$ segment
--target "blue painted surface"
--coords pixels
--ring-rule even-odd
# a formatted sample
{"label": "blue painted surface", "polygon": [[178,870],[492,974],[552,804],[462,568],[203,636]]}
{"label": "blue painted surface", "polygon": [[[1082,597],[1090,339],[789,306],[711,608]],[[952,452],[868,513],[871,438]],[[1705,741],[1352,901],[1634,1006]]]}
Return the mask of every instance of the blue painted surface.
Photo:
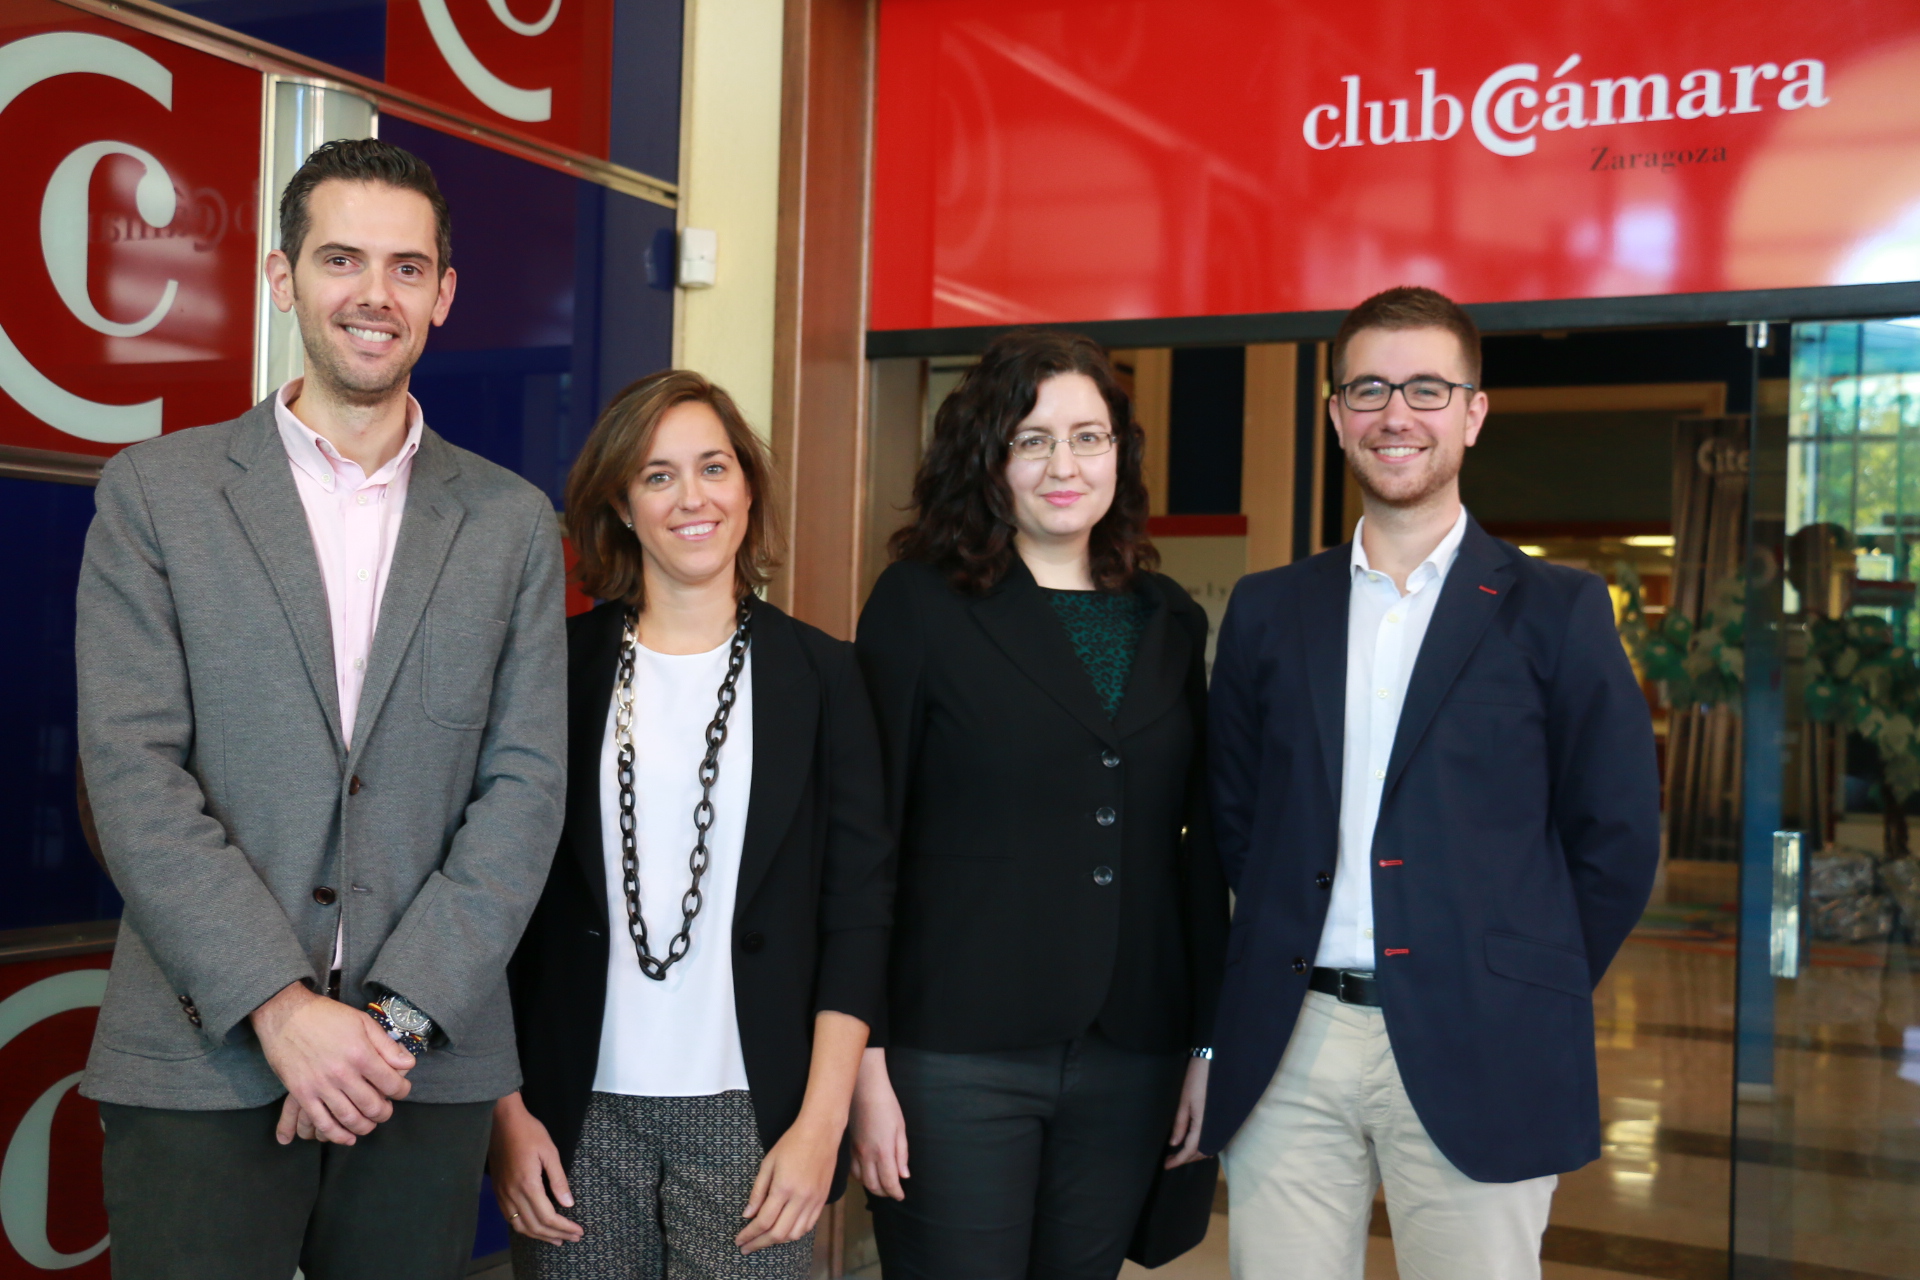
{"label": "blue painted surface", "polygon": [[211,22],[375,80],[384,77],[386,6],[384,0],[174,0],[173,7]]}
{"label": "blue painted surface", "polygon": [[616,0],[610,115],[609,159],[667,182],[678,182],[684,0]]}
{"label": "blue painted surface", "polygon": [[383,137],[419,155],[431,166],[451,208],[457,289],[448,322],[432,334],[411,385],[431,426],[448,439],[524,476],[561,504],[567,470],[608,397],[633,379],[668,365],[671,351],[672,293],[659,258],[671,249],[672,211],[425,127],[384,119]]}
{"label": "blue painted surface", "polygon": [[[671,363],[673,302],[670,267],[674,250],[674,211],[611,191],[601,191],[605,207],[604,237],[599,253],[602,288],[597,334],[599,353],[599,395],[596,409],[633,380],[668,367]],[[664,252],[670,264],[663,268],[660,259]]]}
{"label": "blue painted surface", "polygon": [[6,732],[0,734],[0,885],[0,930],[117,917],[121,900],[92,858],[81,833],[75,801],[77,747],[74,641],[74,599],[85,533],[94,511],[92,488],[17,479],[0,479],[0,546],[5,549],[0,589],[9,605],[0,611],[0,705],[7,707]]}

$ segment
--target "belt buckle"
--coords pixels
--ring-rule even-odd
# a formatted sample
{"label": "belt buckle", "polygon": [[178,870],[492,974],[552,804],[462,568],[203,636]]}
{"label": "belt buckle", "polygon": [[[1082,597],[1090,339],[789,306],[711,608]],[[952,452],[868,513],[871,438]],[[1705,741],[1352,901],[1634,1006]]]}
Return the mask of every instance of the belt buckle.
{"label": "belt buckle", "polygon": [[1344,1003],[1365,1004],[1365,981],[1368,976],[1352,970],[1339,970],[1338,997]]}

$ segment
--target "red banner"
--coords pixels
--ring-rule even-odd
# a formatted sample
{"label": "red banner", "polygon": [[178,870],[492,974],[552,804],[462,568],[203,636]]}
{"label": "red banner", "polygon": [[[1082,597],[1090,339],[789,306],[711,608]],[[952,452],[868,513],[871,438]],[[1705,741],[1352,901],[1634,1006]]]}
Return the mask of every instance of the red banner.
{"label": "red banner", "polygon": [[101,1184],[102,1142],[98,1107],[77,1092],[107,979],[108,953],[0,966],[0,1153],[0,1280],[59,1275],[85,1280],[109,1276],[107,1223]]}
{"label": "red banner", "polygon": [[567,148],[604,158],[608,152],[612,64],[613,0],[387,0],[386,82]]}
{"label": "red banner", "polygon": [[1040,0],[882,0],[877,111],[872,327],[880,329],[1342,309],[1384,286],[1424,282],[1471,303],[1920,280],[1920,8],[1903,0],[1821,5],[1743,0],[1547,5],[1521,0],[1442,6],[1408,0]]}
{"label": "red banner", "polygon": [[100,455],[168,430],[232,418],[250,405],[254,299],[259,257],[257,219],[261,77],[242,67],[43,0],[9,0],[0,19],[0,156],[6,157],[7,181],[0,185],[0,237],[19,250],[0,298],[0,444]]}

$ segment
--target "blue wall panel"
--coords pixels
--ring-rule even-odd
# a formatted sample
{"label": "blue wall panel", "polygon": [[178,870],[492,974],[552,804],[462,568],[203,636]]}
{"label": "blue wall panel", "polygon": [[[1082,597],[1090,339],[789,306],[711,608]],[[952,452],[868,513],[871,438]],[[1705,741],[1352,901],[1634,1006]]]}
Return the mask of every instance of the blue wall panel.
{"label": "blue wall panel", "polygon": [[609,395],[637,377],[667,366],[671,352],[672,299],[670,269],[672,211],[481,146],[467,139],[390,118],[382,121],[382,136],[416,153],[431,165],[452,211],[456,295],[447,323],[432,333],[411,385],[430,425],[448,439],[525,476],[561,504],[567,470]]}
{"label": "blue wall panel", "polygon": [[382,79],[385,61],[386,6],[383,0],[173,0],[173,7],[228,28],[371,79]]}
{"label": "blue wall panel", "polygon": [[669,182],[678,182],[679,168],[680,114],[684,0],[616,0],[610,113],[609,160]]}
{"label": "blue wall panel", "polygon": [[0,733],[0,900],[0,930],[117,917],[121,899],[95,863],[82,837],[75,801],[76,773],[75,594],[84,537],[94,509],[92,488],[16,479],[0,479],[0,546],[5,552],[0,589],[9,605],[0,612],[0,706],[6,706],[6,733]]}

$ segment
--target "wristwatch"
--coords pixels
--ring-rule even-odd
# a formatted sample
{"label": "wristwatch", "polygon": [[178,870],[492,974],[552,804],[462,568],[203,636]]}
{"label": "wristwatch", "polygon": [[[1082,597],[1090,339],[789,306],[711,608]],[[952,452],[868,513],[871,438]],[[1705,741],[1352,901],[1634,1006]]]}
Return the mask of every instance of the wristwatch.
{"label": "wristwatch", "polygon": [[1212,1047],[1207,1047],[1193,1047],[1190,1052],[1190,1057],[1194,1059],[1211,1061],[1215,1055]]}
{"label": "wristwatch", "polygon": [[368,1012],[394,1041],[416,1058],[425,1052],[434,1029],[433,1020],[399,995],[389,994],[380,1000],[367,1005]]}

